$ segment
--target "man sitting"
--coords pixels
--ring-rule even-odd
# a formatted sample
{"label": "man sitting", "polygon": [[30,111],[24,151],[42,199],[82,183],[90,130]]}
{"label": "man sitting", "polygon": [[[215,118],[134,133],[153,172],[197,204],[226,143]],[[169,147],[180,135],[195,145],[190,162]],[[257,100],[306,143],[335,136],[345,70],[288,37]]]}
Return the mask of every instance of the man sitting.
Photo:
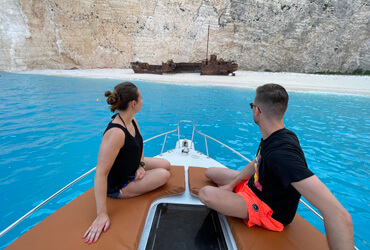
{"label": "man sitting", "polygon": [[250,103],[255,123],[259,126],[262,136],[261,142],[258,149],[256,158],[252,161],[241,171],[218,168],[208,168],[205,175],[219,186],[217,187],[205,186],[199,192],[199,199],[207,206],[226,215],[242,218],[249,227],[256,225],[275,231],[282,231],[284,227],[292,221],[295,215],[301,194],[320,211],[324,218],[324,223],[328,242],[330,249],[353,249],[354,245],[352,220],[350,215],[321,181],[309,170],[297,136],[291,131],[285,128],[283,118],[288,105],[288,94],[282,86],[275,84],[266,84],[257,88],[254,102]]}

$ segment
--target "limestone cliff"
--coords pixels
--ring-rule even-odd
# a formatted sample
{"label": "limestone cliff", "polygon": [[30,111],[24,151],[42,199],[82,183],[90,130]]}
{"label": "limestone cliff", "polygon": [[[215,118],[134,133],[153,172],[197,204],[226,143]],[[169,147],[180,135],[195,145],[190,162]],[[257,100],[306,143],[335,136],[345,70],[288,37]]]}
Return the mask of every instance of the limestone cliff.
{"label": "limestone cliff", "polygon": [[210,24],[210,36],[209,51],[227,60],[233,59],[238,63],[241,69],[304,72],[330,71],[351,72],[356,69],[370,70],[370,4],[368,0],[203,0],[75,0],[1,0],[2,4],[0,11],[0,70],[11,71],[35,69],[104,68],[128,68],[130,62],[138,60],[158,64],[168,59],[172,59],[176,62],[188,62],[199,61],[205,58],[206,51],[207,28]]}

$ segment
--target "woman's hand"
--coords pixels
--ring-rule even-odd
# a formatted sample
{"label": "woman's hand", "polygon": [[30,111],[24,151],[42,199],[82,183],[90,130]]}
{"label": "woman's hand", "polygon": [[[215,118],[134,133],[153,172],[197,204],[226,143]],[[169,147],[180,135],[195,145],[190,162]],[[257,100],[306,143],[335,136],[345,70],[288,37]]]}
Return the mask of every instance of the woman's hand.
{"label": "woman's hand", "polygon": [[97,217],[89,228],[85,233],[83,237],[83,238],[87,238],[85,240],[85,242],[89,244],[97,241],[102,231],[106,232],[108,229],[110,224],[110,220],[108,215],[104,213],[100,213],[102,214],[98,214]]}
{"label": "woman's hand", "polygon": [[135,176],[135,181],[142,180],[140,179],[144,178],[146,172],[144,168],[141,166],[137,169]]}

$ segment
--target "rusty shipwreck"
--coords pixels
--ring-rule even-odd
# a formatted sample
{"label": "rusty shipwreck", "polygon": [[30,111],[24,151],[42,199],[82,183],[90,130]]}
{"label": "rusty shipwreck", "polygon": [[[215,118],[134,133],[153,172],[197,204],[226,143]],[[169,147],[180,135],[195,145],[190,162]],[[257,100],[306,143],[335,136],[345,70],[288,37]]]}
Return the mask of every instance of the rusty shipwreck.
{"label": "rusty shipwreck", "polygon": [[184,62],[176,63],[171,59],[164,62],[160,65],[153,65],[146,62],[131,62],[131,67],[135,73],[148,73],[152,74],[175,73],[199,73],[202,75],[235,75],[234,71],[235,72],[238,68],[238,64],[233,61],[225,61],[221,58],[217,60],[217,55],[214,54],[210,55],[210,59],[208,61],[208,53],[209,35],[210,27],[208,26],[207,48],[206,59],[201,62]]}

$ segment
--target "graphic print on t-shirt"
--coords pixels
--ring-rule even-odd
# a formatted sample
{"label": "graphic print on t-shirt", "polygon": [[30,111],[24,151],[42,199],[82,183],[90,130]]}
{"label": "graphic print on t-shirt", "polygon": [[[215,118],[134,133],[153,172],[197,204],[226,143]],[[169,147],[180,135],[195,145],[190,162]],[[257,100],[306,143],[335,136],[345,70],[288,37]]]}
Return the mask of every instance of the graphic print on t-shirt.
{"label": "graphic print on t-shirt", "polygon": [[258,171],[260,163],[261,157],[260,153],[260,149],[259,149],[256,157],[254,161],[255,174],[254,175],[254,185],[258,190],[262,191],[262,186],[259,181],[259,176]]}

